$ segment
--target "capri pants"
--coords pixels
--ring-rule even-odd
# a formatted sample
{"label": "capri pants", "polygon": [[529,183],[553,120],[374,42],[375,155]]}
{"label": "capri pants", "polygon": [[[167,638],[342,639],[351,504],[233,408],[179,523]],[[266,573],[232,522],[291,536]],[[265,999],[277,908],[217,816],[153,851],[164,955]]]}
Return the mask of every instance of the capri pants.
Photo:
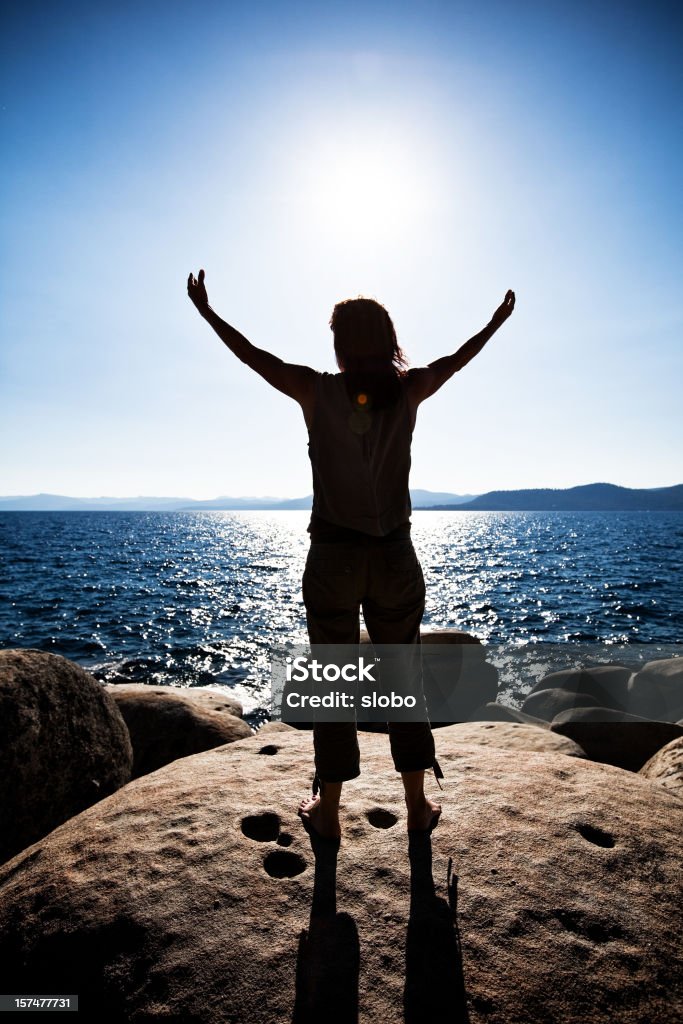
{"label": "capri pants", "polygon": [[[373,644],[419,644],[421,622],[425,605],[425,586],[422,572],[410,536],[381,543],[371,536],[365,541],[311,543],[303,577],[303,592],[310,644],[341,644],[358,645],[360,638],[359,612],[362,608],[367,631]],[[314,723],[314,745],[316,781],[340,783],[360,775],[360,759],[355,715],[352,720]],[[437,777],[442,777],[435,758],[435,748],[429,721],[388,722],[392,758],[397,772],[409,772],[434,768]],[[419,673],[419,698],[424,701]]]}

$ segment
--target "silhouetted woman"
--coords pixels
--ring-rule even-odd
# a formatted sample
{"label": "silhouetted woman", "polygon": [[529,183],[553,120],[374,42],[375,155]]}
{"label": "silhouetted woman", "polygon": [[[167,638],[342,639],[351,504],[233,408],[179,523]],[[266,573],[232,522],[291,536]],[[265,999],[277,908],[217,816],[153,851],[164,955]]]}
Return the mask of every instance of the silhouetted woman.
{"label": "silhouetted woman", "polygon": [[[201,269],[197,279],[190,273],[187,291],[195,306],[231,351],[268,382],[300,404],[308,430],[313,479],[313,505],[309,531],[312,538],[302,584],[310,644],[358,644],[360,607],[371,641],[381,645],[419,645],[425,595],[423,575],[410,538],[411,507],[408,487],[411,441],[418,406],[475,356],[510,315],[516,300],[510,290],[486,327],[452,354],[423,367],[408,369],[389,314],[378,302],[360,297],[336,305],[330,322],[339,374],[320,373],[306,366],[286,363],[270,353],[257,348],[210,309]],[[339,804],[343,782],[360,775],[356,720],[314,723],[315,777],[312,798],[301,802],[298,811],[307,827],[328,838],[340,837]],[[389,723],[390,743],[395,769],[401,773],[407,808],[407,828],[412,831],[432,830],[442,808],[424,795],[424,772],[430,768],[440,775],[429,722],[404,721]]]}

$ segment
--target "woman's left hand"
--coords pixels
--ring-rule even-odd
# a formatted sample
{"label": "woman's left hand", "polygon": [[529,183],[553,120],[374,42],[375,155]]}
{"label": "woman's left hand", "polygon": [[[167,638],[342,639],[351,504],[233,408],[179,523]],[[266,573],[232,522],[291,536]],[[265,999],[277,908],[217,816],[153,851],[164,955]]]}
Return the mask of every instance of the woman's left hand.
{"label": "woman's left hand", "polygon": [[188,278],[187,285],[188,295],[198,310],[203,311],[208,305],[208,297],[204,282],[205,276],[204,269],[199,270],[198,278],[195,278],[191,272]]}

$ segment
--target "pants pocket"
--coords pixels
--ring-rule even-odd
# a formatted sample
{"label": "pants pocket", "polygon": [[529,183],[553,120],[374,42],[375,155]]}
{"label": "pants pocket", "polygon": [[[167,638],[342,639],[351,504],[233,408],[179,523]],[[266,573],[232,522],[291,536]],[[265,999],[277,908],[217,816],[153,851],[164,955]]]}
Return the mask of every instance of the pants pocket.
{"label": "pants pocket", "polygon": [[358,585],[357,579],[358,569],[351,551],[341,550],[341,545],[319,545],[333,550],[309,550],[302,582],[303,598],[309,617],[319,615],[329,615],[336,612],[341,614],[350,611],[359,604],[357,595]]}
{"label": "pants pocket", "polygon": [[384,545],[378,553],[384,570],[388,573],[411,573],[417,575],[420,568],[415,550],[409,538]]}

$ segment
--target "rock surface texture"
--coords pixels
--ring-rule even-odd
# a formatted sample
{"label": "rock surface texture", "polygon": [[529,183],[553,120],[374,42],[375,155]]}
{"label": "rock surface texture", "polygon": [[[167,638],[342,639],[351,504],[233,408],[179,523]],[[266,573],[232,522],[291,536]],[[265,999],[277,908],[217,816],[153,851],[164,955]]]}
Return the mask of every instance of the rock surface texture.
{"label": "rock surface texture", "polygon": [[130,779],[133,756],[128,731],[116,704],[97,681],[81,668],[64,658],[36,650],[0,650],[0,861],[4,861],[48,833],[58,825],[118,789]]}
{"label": "rock surface texture", "polygon": [[683,800],[683,736],[670,742],[656,752],[638,772],[647,779],[655,780]]}
{"label": "rock surface texture", "polygon": [[361,734],[362,776],[343,787],[341,847],[309,840],[294,812],[298,801],[311,790],[311,735],[279,731],[183,759],[129,785],[62,826],[0,869],[0,960],[16,991],[79,992],[83,1019],[106,1006],[112,1021],[165,1019],[210,1024],[465,1022],[472,1024],[670,1024],[683,992],[676,966],[681,944],[681,801],[656,783],[616,768],[558,754],[466,745],[455,728],[437,734],[437,752],[445,777],[443,818],[432,835],[407,837],[400,779],[392,769],[386,736]]}
{"label": "rock surface texture", "polygon": [[438,732],[434,738],[438,749],[441,745],[442,737],[447,737],[447,743],[478,744],[511,750],[553,752],[564,754],[568,756],[585,758],[586,754],[578,744],[569,738],[553,732],[548,728],[540,728],[535,725],[516,722],[477,721],[456,724]]}
{"label": "rock surface texture", "polygon": [[110,684],[104,688],[116,703],[129,730],[134,754],[133,778],[147,774],[177,759],[251,736],[253,731],[240,717],[241,705],[233,699],[205,689],[161,687],[144,684]]}

